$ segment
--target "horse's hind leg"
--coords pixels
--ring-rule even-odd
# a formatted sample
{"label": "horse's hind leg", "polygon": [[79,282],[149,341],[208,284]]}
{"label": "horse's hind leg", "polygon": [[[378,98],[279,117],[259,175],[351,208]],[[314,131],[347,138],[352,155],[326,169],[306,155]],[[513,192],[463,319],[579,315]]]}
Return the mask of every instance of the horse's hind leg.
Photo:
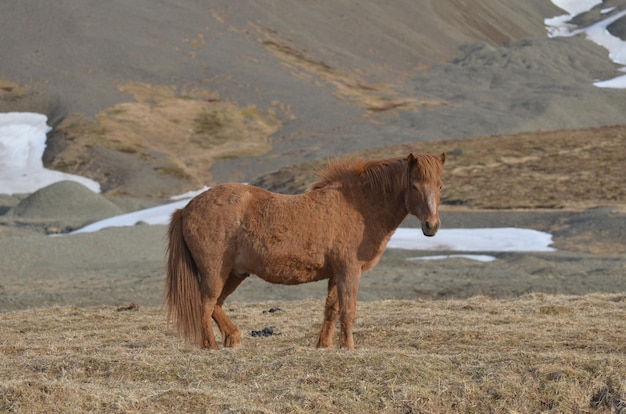
{"label": "horse's hind leg", "polygon": [[244,278],[236,275],[235,273],[231,272],[213,310],[212,316],[219,328],[223,339],[224,347],[241,347],[241,333],[224,312],[222,306],[227,297],[237,288]]}
{"label": "horse's hind leg", "polygon": [[339,308],[336,282],[334,277],[329,279],[328,286],[328,293],[325,306],[324,319],[317,343],[317,348],[327,348],[332,346],[334,332],[339,314]]}
{"label": "horse's hind leg", "polygon": [[201,314],[202,335],[203,347],[211,349],[219,349],[216,339],[213,327],[212,315],[215,313],[215,309],[222,306],[218,306],[219,299],[225,285],[224,277],[223,279],[220,275],[213,277],[205,276],[212,274],[207,271],[201,279],[202,315]]}
{"label": "horse's hind leg", "polygon": [[203,347],[216,350],[219,349],[215,336],[213,328],[213,323],[211,319],[211,315],[213,314],[217,301],[216,298],[210,297],[206,295],[203,295],[202,302],[202,329]]}

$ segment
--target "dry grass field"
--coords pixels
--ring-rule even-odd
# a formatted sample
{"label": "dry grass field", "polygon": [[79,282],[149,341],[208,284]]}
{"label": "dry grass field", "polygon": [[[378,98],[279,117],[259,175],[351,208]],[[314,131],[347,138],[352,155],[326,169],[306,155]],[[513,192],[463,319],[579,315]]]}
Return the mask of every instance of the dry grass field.
{"label": "dry grass field", "polygon": [[[232,303],[227,310],[243,332],[243,347],[235,350],[203,351],[185,343],[165,326],[164,310],[134,306],[85,308],[57,307],[2,314],[2,338],[0,342],[0,412],[127,413],[173,412],[286,413],[296,412],[469,413],[624,413],[626,396],[626,295],[549,296],[534,294],[504,301],[482,297],[459,301],[387,301],[359,303],[355,329],[356,351],[316,350],[314,344],[322,313],[322,301],[279,302],[250,304]],[[251,337],[250,332],[272,326],[275,335],[267,337]]]}

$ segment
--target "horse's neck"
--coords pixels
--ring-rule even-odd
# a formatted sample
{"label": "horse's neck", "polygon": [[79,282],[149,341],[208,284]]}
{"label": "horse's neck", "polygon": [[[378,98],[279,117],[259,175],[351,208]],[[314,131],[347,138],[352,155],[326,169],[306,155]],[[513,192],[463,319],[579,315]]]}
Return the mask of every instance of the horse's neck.
{"label": "horse's neck", "polygon": [[366,185],[361,185],[361,196],[364,202],[362,212],[366,221],[375,222],[386,232],[393,232],[402,222],[406,218],[408,214],[405,201],[404,193],[396,193],[384,192],[379,189],[371,188]]}

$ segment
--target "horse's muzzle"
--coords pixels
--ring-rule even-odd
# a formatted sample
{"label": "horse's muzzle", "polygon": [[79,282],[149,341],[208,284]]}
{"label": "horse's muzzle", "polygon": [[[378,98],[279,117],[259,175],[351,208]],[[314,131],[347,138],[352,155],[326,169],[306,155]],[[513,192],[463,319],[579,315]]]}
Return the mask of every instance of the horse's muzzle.
{"label": "horse's muzzle", "polygon": [[432,222],[427,220],[422,223],[422,230],[424,235],[430,237],[434,236],[437,232],[440,226],[440,221]]}

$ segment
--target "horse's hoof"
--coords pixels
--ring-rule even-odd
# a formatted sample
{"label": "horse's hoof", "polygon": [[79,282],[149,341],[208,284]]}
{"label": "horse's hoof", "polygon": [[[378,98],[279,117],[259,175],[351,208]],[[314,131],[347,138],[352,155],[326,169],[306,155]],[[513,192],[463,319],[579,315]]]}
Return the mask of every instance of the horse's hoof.
{"label": "horse's hoof", "polygon": [[239,332],[234,333],[226,336],[224,340],[224,347],[233,348],[237,348],[242,346],[241,341],[241,336]]}
{"label": "horse's hoof", "polygon": [[219,348],[220,347],[216,346],[203,345],[202,348],[207,350],[212,351],[219,350]]}
{"label": "horse's hoof", "polygon": [[317,349],[327,349],[332,347],[332,342],[330,342],[319,340],[316,346]]}

